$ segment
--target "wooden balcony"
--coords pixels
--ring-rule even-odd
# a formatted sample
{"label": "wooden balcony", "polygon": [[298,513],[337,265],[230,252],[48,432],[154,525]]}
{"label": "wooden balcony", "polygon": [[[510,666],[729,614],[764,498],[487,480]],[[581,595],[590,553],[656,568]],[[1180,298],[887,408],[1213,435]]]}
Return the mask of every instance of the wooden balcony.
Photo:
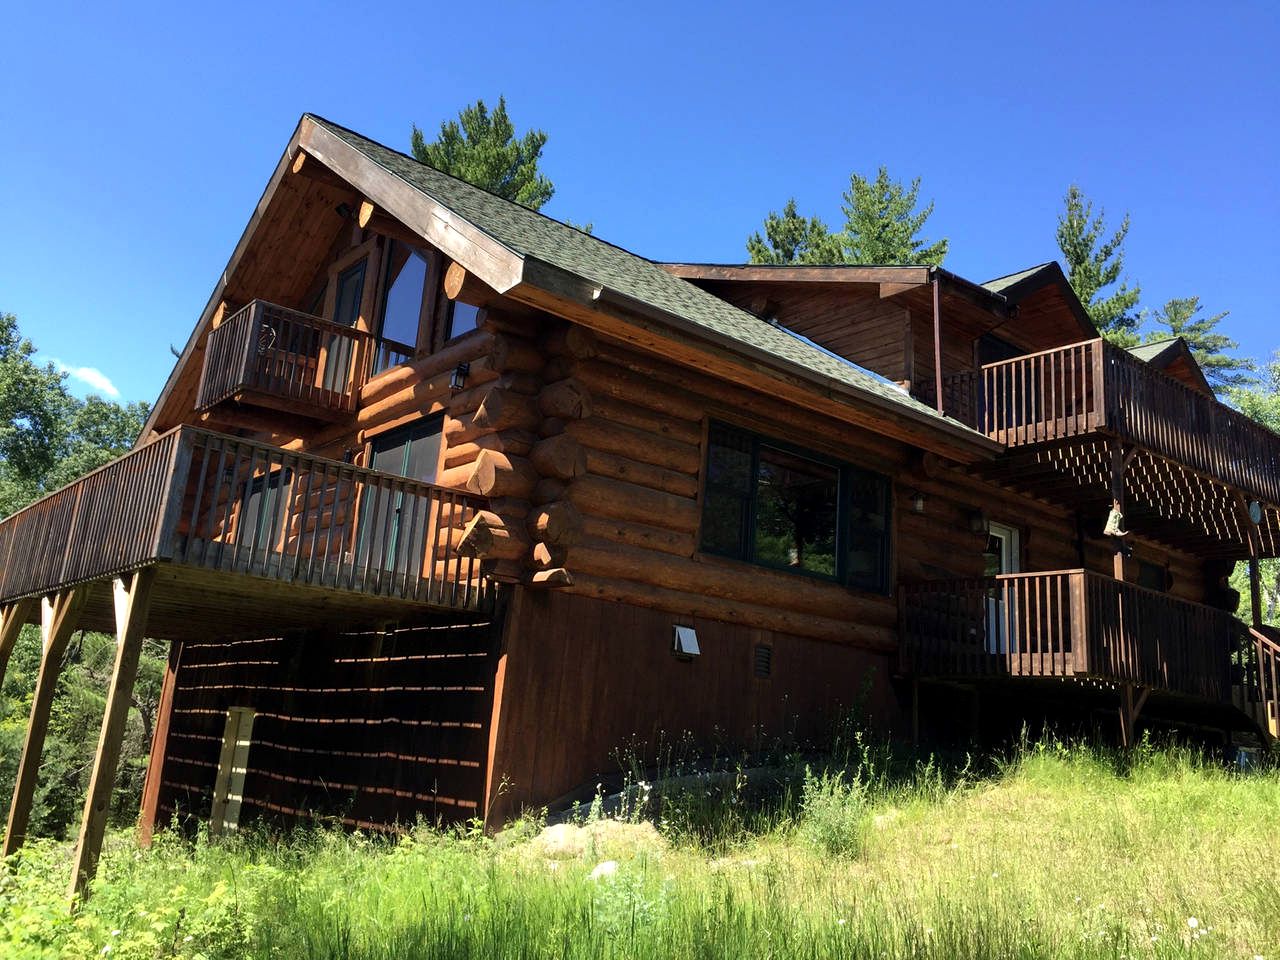
{"label": "wooden balcony", "polygon": [[352,416],[369,366],[372,338],[365,332],[256,299],[212,329],[207,340],[196,408],[204,413],[223,403],[237,403],[277,410],[322,421],[339,421]]}
{"label": "wooden balcony", "polygon": [[465,493],[191,427],[180,427],[0,522],[0,605],[89,583],[89,601],[82,621],[86,629],[113,629],[110,578],[141,567],[158,566],[149,635],[166,638],[266,632],[302,626],[333,626],[409,620],[434,610],[487,612],[494,593],[477,560],[459,555],[457,546],[463,528],[484,502]]}
{"label": "wooden balcony", "polygon": [[1238,708],[1254,720],[1275,714],[1280,697],[1277,692],[1277,645],[1273,637],[1249,633],[1228,613],[1081,569],[918,583],[901,587],[900,598],[903,671],[917,677],[959,680],[1011,678],[1061,678],[1119,684]]}
{"label": "wooden balcony", "polygon": [[1146,528],[1158,539],[1213,555],[1246,556],[1249,536],[1240,509],[1244,500],[1258,500],[1265,510],[1260,532],[1265,556],[1280,553],[1280,437],[1254,421],[1099,338],[993,364],[946,379],[943,386],[946,411],[1009,447],[1011,452],[988,470],[991,475],[1074,507],[1094,507],[1104,512],[1110,501],[1111,444],[1118,442],[1134,454],[1126,484],[1134,504],[1129,529]]}

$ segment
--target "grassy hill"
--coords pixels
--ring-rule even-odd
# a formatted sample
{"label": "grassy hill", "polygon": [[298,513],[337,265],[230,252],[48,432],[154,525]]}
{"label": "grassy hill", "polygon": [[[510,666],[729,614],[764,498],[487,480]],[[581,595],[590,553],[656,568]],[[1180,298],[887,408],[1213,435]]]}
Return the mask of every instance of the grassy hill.
{"label": "grassy hill", "polygon": [[1147,958],[1280,957],[1280,775],[1273,771],[1234,772],[1176,750],[1143,749],[1128,758],[1047,745],[1029,749],[983,776],[918,763],[904,772],[864,751],[852,762],[778,782],[764,793],[745,775],[693,786],[646,806],[656,825],[633,814],[616,821],[588,811],[580,824],[552,828],[527,820],[496,838],[419,828],[394,841],[322,830],[278,839],[259,834],[217,844],[165,835],[150,851],[137,851],[127,834],[112,838],[92,899],[73,918],[64,903],[68,850],[64,844],[40,841],[0,870],[0,957],[28,957],[619,958],[726,957]]}

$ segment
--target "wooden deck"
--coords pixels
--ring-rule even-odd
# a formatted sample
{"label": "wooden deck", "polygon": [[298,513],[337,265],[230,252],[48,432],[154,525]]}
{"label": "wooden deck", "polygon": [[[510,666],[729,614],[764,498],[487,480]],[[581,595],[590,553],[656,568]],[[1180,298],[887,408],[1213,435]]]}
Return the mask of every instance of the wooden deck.
{"label": "wooden deck", "polygon": [[994,578],[935,581],[904,586],[900,592],[903,670],[919,678],[970,680],[1001,678],[1069,678],[1120,684],[1237,707],[1261,725],[1261,718],[1274,717],[1279,704],[1276,636],[1250,633],[1229,613],[1082,570],[1002,575]]}
{"label": "wooden deck", "polygon": [[485,612],[492,599],[492,588],[476,560],[459,554],[460,532],[484,501],[456,491],[191,427],[182,426],[0,522],[0,605],[86,585],[85,628],[112,629],[111,578],[135,569],[159,566],[148,634],[163,639],[292,627],[401,620],[428,609]]}
{"label": "wooden deck", "polygon": [[946,380],[946,411],[1011,448],[1008,454],[984,470],[990,477],[1066,505],[1105,513],[1110,505],[1111,444],[1118,442],[1133,455],[1125,482],[1130,495],[1129,529],[1143,529],[1156,539],[1212,556],[1246,558],[1250,536],[1242,502],[1257,499],[1264,509],[1258,532],[1263,555],[1280,555],[1280,437],[1236,411],[1099,339],[994,363]]}
{"label": "wooden deck", "polygon": [[366,332],[255,299],[212,330],[208,336],[195,408],[206,412],[223,403],[232,402],[265,407],[324,421],[340,421],[354,415],[360,387],[364,381],[371,359],[372,339]]}

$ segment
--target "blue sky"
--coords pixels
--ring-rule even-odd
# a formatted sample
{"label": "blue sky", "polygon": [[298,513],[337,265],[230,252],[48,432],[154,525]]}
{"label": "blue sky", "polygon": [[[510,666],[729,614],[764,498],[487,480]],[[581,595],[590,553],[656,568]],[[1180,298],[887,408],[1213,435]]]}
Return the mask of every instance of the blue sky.
{"label": "blue sky", "polygon": [[43,354],[92,379],[96,369],[128,400],[153,400],[187,337],[302,111],[311,110],[403,149],[413,121],[431,131],[470,100],[505,95],[518,126],[538,125],[551,134],[543,165],[558,187],[546,213],[594,223],[597,234],[654,259],[740,261],[745,237],[789,197],[833,222],[851,171],[920,178],[937,207],[926,234],[951,238],[948,268],[978,281],[1058,256],[1052,233],[1065,188],[1075,181],[1116,221],[1126,209],[1132,217],[1127,270],[1153,308],[1173,296],[1198,294],[1209,309],[1232,311],[1226,324],[1251,356],[1280,348],[1274,288],[1280,145],[1280,6],[1260,3],[1130,4],[1099,4],[730,4],[334,4],[9,6],[0,94],[0,194],[6,221],[0,236],[0,310],[13,312]]}

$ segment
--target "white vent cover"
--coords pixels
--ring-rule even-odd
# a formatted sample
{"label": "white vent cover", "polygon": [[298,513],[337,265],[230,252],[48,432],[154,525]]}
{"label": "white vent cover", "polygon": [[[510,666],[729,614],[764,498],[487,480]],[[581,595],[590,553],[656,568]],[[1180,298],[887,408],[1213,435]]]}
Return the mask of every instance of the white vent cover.
{"label": "white vent cover", "polygon": [[700,652],[696,631],[692,626],[675,625],[673,629],[673,651],[676,656],[687,659],[699,656]]}

